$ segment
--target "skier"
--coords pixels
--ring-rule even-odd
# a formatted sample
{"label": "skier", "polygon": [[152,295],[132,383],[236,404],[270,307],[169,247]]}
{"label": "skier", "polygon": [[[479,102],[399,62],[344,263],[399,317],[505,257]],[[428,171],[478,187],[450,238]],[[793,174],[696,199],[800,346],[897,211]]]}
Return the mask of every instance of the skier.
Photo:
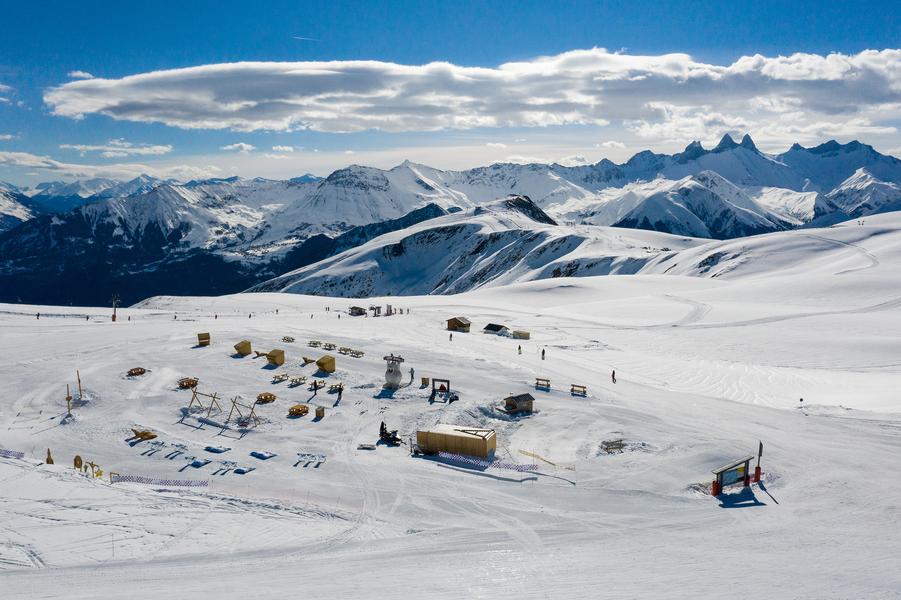
{"label": "skier", "polygon": [[340,402],[342,398],[343,390],[343,386],[338,388],[337,398],[338,402]]}
{"label": "skier", "polygon": [[40,318],[40,314],[39,311],[36,315],[37,320],[41,319]]}
{"label": "skier", "polygon": [[217,320],[218,318],[218,314],[214,314],[214,320]]}
{"label": "skier", "polygon": [[279,313],[279,309],[277,307],[275,311],[277,315]]}
{"label": "skier", "polygon": [[541,360],[545,360],[545,349],[542,349],[541,354]]}
{"label": "skier", "polygon": [[250,312],[248,315],[249,320],[251,318],[252,316],[252,315]]}
{"label": "skier", "polygon": [[615,369],[613,369],[611,375],[611,379],[613,384],[616,384],[616,374]]}
{"label": "skier", "polygon": [[411,367],[410,370],[410,383],[412,384],[414,377],[414,368]]}
{"label": "skier", "polygon": [[453,335],[451,332],[449,335],[449,341],[452,341],[453,337]]}
{"label": "skier", "polygon": [[521,345],[518,345],[518,354],[520,355],[522,354],[522,350]]}

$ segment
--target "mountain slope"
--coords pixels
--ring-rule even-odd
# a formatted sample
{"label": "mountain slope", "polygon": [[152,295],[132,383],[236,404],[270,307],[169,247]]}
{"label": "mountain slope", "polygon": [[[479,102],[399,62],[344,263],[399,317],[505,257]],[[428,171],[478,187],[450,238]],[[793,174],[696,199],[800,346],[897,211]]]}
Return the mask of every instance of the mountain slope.
{"label": "mountain slope", "polygon": [[577,227],[559,226],[531,200],[522,196],[511,196],[505,199],[435,219],[376,238],[362,245],[315,264],[291,272],[251,288],[253,292],[272,291],[352,297],[377,295],[446,294],[519,281],[577,275],[581,276],[636,272],[652,258],[675,248],[690,247],[703,241],[662,234],[585,226]]}
{"label": "mountain slope", "polygon": [[873,176],[867,169],[861,168],[826,195],[827,199],[850,217],[855,218],[885,212],[901,210],[901,187],[898,183],[882,181]]}
{"label": "mountain slope", "polygon": [[33,212],[25,203],[29,200],[25,196],[17,192],[11,186],[7,188],[0,188],[0,233],[7,231],[28,220],[33,217]]}

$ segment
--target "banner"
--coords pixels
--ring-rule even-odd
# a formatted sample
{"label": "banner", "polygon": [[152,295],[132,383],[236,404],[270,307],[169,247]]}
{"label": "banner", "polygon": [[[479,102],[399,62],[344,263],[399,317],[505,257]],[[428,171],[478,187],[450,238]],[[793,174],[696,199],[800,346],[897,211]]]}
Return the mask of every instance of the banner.
{"label": "banner", "polygon": [[24,458],[25,454],[21,452],[5,449],[0,448],[0,457],[20,459]]}

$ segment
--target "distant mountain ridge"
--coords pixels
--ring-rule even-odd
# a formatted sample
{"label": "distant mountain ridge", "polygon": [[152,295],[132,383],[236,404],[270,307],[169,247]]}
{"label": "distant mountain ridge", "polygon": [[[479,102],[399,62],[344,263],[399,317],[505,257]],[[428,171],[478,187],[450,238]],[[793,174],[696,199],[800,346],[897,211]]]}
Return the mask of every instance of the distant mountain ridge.
{"label": "distant mountain ridge", "polygon": [[[309,174],[284,181],[230,177],[176,183],[143,175],[127,182],[99,179],[39,185],[29,190],[0,184],[0,281],[8,285],[3,300],[26,296],[37,302],[86,301],[68,289],[46,291],[32,273],[77,273],[87,279],[102,265],[115,265],[121,275],[108,283],[140,293],[205,293],[234,291],[323,258],[322,251],[339,251],[338,237],[360,227],[406,227],[404,219],[431,205],[441,213],[472,210],[512,194],[530,198],[530,203],[562,226],[605,226],[656,231],[686,237],[728,239],[846,220],[901,208],[901,161],[858,142],[843,144],[832,141],[807,149],[796,144],[780,155],[762,154],[748,134],[738,142],[726,134],[713,149],[694,141],[681,152],[669,155],[644,150],[620,165],[606,159],[592,165],[526,164],[501,163],[462,171],[446,171],[408,161],[388,170],[351,164],[322,179]],[[178,286],[153,278],[163,272],[182,273],[188,259],[216,264],[217,281],[180,281]],[[77,257],[90,257],[91,268],[78,264]],[[130,277],[155,284],[122,283]],[[50,297],[26,293],[39,287]],[[98,287],[95,293],[107,296],[111,290]]]}

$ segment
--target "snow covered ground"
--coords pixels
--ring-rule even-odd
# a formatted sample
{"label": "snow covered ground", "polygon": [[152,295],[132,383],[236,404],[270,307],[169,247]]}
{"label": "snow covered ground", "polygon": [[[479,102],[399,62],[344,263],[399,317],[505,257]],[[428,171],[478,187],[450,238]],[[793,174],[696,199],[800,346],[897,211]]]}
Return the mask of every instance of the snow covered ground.
{"label": "snow covered ground", "polygon": [[[720,278],[693,272],[687,259],[667,273],[541,280],[450,296],[375,298],[355,303],[395,304],[411,313],[384,318],[337,316],[354,300],[284,294],[248,294],[214,298],[156,298],[119,312],[119,323],[109,323],[109,310],[0,305],[4,361],[0,362],[0,448],[23,451],[26,459],[0,458],[0,598],[264,598],[304,597],[677,598],[722,594],[753,598],[894,598],[901,588],[897,559],[901,532],[901,487],[895,474],[901,442],[901,268],[892,220],[817,232],[831,242],[803,237],[804,231],[779,234],[784,254],[760,247],[761,236],[735,244],[747,257]],[[541,455],[537,471],[479,468],[411,456],[405,447],[357,450],[358,443],[375,443],[381,420],[404,437],[438,422],[494,427],[498,434],[498,457],[508,463],[537,463],[520,450]],[[174,385],[183,376],[199,377],[201,391],[218,393],[224,408],[235,394],[251,400],[263,390],[278,394],[276,402],[258,408],[265,422],[242,437],[182,415],[192,396]],[[338,356],[338,370],[326,380],[345,382],[344,397],[271,382],[275,372],[313,376],[300,357],[322,355],[308,340],[320,340],[365,351],[362,359]],[[763,484],[715,499],[704,492],[713,468],[756,451],[759,439],[764,445]],[[210,481],[208,488],[167,488],[85,479],[70,468],[75,453],[119,474]],[[390,396],[382,393],[385,353],[404,355],[403,369],[415,368],[415,382]],[[234,342],[247,338],[257,350],[286,349],[286,367],[271,371],[258,359],[232,357]],[[508,393],[532,392],[537,414],[515,420],[493,409]],[[422,377],[449,377],[461,401],[430,403]],[[73,385],[79,368],[87,402],[63,423],[65,383]],[[481,334],[488,321],[531,331],[528,342]],[[298,401],[326,407],[325,419],[286,419],[287,408]],[[473,332],[448,337],[443,320],[460,314],[473,320]],[[126,443],[134,426],[152,429],[166,446]],[[257,468],[246,474],[214,474],[223,460]],[[623,440],[623,453],[606,454],[602,442]],[[535,376],[551,378],[550,393],[533,389]],[[587,384],[588,398],[570,396],[570,383]],[[194,348],[200,331],[212,333],[211,347]],[[251,450],[278,454],[265,462],[248,456]],[[125,371],[140,365],[150,372],[129,380]],[[194,469],[184,455],[213,461]],[[231,448],[221,455],[204,451],[207,444]],[[42,465],[48,447],[57,465]],[[325,457],[298,461],[298,452]],[[168,459],[179,443],[185,454]]]}

